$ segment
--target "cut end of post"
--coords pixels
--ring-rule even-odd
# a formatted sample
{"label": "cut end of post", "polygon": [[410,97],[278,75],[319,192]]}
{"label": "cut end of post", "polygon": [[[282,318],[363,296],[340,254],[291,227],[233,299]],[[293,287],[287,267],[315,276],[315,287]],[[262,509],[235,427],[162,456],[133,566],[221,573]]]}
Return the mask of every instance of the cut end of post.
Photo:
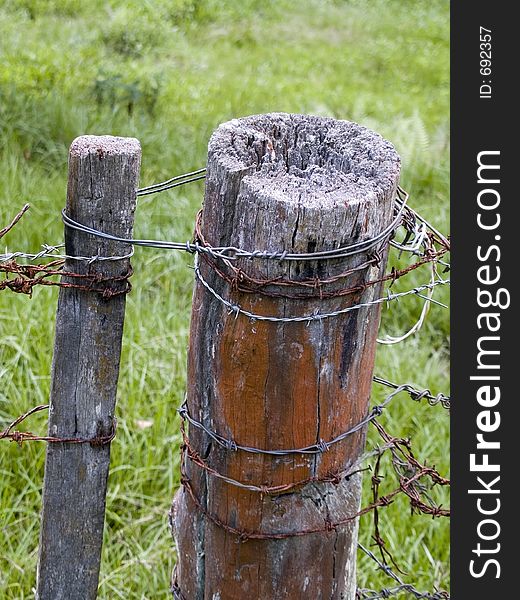
{"label": "cut end of post", "polygon": [[333,208],[339,203],[364,201],[391,194],[400,171],[400,159],[393,145],[375,132],[354,122],[337,120],[330,118],[297,114],[272,113],[232,120],[221,125],[210,139],[209,153],[221,168],[230,171],[247,171],[247,185],[254,191],[275,196],[278,201]]}
{"label": "cut end of post", "polygon": [[70,147],[70,154],[79,157],[86,156],[93,153],[97,153],[101,158],[105,155],[117,155],[119,156],[123,154],[134,155],[141,153],[141,147],[140,143],[136,138],[128,137],[121,137],[105,135],[101,136],[89,135],[84,135],[76,138],[72,143]]}
{"label": "cut end of post", "polygon": [[[72,142],[69,152],[69,178],[66,211],[71,218],[95,229],[99,229],[120,237],[128,237],[132,230],[133,216],[136,204],[136,194],[141,158],[141,145],[137,139],[124,137],[84,135],[77,138]],[[128,250],[128,246],[90,236],[72,236],[78,239],[83,246],[83,250],[95,255],[107,256],[125,254]],[[66,233],[66,243],[72,240],[69,229]],[[67,252],[73,255],[78,241]]]}

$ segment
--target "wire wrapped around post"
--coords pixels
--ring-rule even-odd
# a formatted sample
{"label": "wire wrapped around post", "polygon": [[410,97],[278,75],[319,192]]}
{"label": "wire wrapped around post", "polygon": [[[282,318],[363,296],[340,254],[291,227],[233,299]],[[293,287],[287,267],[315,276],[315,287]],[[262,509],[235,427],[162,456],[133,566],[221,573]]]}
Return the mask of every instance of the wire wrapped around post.
{"label": "wire wrapped around post", "polygon": [[[366,423],[337,443],[322,449],[322,443],[354,428],[367,417],[379,316],[382,281],[366,287],[365,283],[384,276],[390,240],[405,210],[395,204],[400,167],[399,159],[392,145],[376,134],[353,123],[299,115],[270,114],[231,121],[219,127],[210,140],[204,206],[200,222],[200,256],[210,255],[211,261],[200,260],[193,302],[188,368],[187,412],[207,430],[189,426],[190,452],[222,478],[188,459],[183,476],[185,487],[175,498],[171,519],[179,551],[174,588],[187,600],[214,598],[355,598],[355,561],[360,488],[360,473],[339,481],[306,481],[353,468],[363,451]],[[233,287],[221,273],[227,259],[254,281],[269,280],[269,292],[281,292],[297,286],[298,298],[267,295],[262,287],[251,294]],[[243,452],[239,446],[266,449],[320,447],[317,453],[276,456]],[[261,488],[288,487],[276,494],[264,494],[231,484],[226,478]],[[205,432],[212,430],[236,442],[237,450],[220,446]],[[307,282],[315,278],[323,282],[322,298],[311,285],[276,285],[278,281]],[[240,248],[239,252],[203,253],[207,249]],[[356,288],[351,295],[336,294],[343,288]],[[235,532],[247,531],[247,539]],[[342,523],[335,529],[327,523]]]}

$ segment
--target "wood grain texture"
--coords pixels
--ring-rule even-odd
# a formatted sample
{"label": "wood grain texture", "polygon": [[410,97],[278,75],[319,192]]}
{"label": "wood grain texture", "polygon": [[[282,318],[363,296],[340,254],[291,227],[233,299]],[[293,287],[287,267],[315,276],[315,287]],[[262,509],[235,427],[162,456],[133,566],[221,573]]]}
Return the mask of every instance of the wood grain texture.
{"label": "wood grain texture", "polygon": [[[207,240],[214,246],[234,245],[249,250],[304,252],[328,250],[367,239],[385,228],[392,220],[393,203],[401,164],[393,146],[378,135],[354,123],[301,115],[269,114],[230,121],[220,126],[210,140],[202,229]],[[188,409],[202,423],[240,444],[270,449],[301,447],[332,438],[358,423],[367,414],[380,310],[375,306],[313,323],[270,323],[234,317],[198,283],[194,292],[188,363]],[[244,542],[205,519],[182,489],[173,501],[173,525],[178,547],[177,581],[186,600],[291,599],[354,599],[357,522],[334,531],[280,540],[249,540]],[[336,485],[320,483],[273,497],[243,490],[206,474],[190,462],[187,471],[198,498],[210,513],[232,526],[249,531],[288,532],[323,527],[325,520],[338,521],[357,512],[360,500],[360,476],[355,476]],[[354,463],[364,448],[365,430],[353,435],[323,454],[274,457],[225,450],[191,427],[190,436],[194,446],[213,468],[232,478],[258,485],[278,485],[337,472]],[[381,286],[368,287],[364,292],[341,298],[286,299],[236,292],[202,260],[202,275],[221,295],[257,314],[286,316],[328,312],[375,298]],[[328,278],[368,260],[366,253],[340,260],[296,262],[241,259],[238,266],[254,277]],[[327,286],[350,286],[380,276],[386,267],[386,250],[378,266],[351,274],[350,279]]]}
{"label": "wood grain texture", "polygon": [[[37,582],[37,599],[42,600],[95,599],[97,594],[104,521],[106,491],[110,457],[110,445],[96,446],[81,444],[48,444],[46,457]],[[97,293],[68,288],[60,290],[56,320],[55,342],[52,369],[49,423],[49,436],[90,438],[110,433],[115,406],[125,306],[125,294],[106,299]],[[71,144],[69,156],[69,173],[66,211],[72,218],[92,227],[125,237],[132,235],[141,153],[139,141],[132,138],[81,136]],[[66,251],[69,255],[92,256],[115,256],[129,253],[129,245],[101,239],[67,228],[65,232]],[[120,276],[128,272],[130,260],[87,263],[67,260],[65,270],[70,272]],[[107,282],[103,284],[115,289],[125,282]]]}

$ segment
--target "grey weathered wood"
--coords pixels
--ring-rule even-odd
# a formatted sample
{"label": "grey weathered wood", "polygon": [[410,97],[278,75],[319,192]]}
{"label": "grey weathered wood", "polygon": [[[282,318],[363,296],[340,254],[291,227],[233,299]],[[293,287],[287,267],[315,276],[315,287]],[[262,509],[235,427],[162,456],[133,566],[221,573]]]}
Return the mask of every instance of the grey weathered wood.
{"label": "grey weathered wood", "polygon": [[[96,598],[97,593],[104,520],[106,491],[110,456],[110,445],[94,446],[90,444],[48,443],[46,458],[37,581],[37,599],[42,600],[88,600]],[[125,294],[104,299],[99,293],[67,288],[60,290],[57,313],[50,400],[49,435],[64,438],[90,438],[109,434],[115,407],[125,306]],[[81,136],[72,143],[69,154],[69,173],[66,211],[72,218],[85,224],[124,237],[131,236],[132,232],[141,154],[140,144],[136,139],[105,136]],[[129,245],[104,240],[67,228],[65,232],[66,253],[78,256],[119,256],[129,253]],[[118,262],[103,261],[90,264],[67,260],[65,270],[78,273],[94,273],[109,277],[125,275],[131,263],[126,259]],[[96,285],[119,289],[125,282],[106,282]],[[64,276],[65,281],[84,282]]]}
{"label": "grey weathered wood", "polygon": [[[220,126],[210,141],[202,230],[211,245],[275,251],[302,252],[326,250],[360,241],[382,231],[391,221],[401,162],[392,145],[375,133],[354,123],[301,115],[269,114],[234,120]],[[187,401],[190,413],[204,424],[243,445],[272,449],[300,447],[332,438],[358,422],[367,414],[380,310],[377,305],[318,322],[272,324],[233,315],[198,283],[194,292],[188,363]],[[176,581],[185,600],[282,599],[354,599],[357,531],[357,521],[328,532],[279,540],[237,540],[236,536],[204,518],[185,490],[180,489],[170,515],[178,550]],[[270,496],[234,487],[188,462],[186,470],[199,501],[212,515],[238,529],[268,532],[289,532],[324,527],[325,519],[336,521],[357,513],[360,500],[360,475],[336,484],[309,484],[293,493]],[[336,472],[355,463],[364,447],[365,430],[350,437],[323,454],[275,458],[225,450],[193,427],[189,434],[196,451],[215,469],[229,477],[258,485],[279,485]],[[293,300],[236,292],[202,260],[201,269],[206,280],[221,294],[254,313],[287,316],[325,312],[367,301],[381,294],[381,285],[369,287],[364,292],[340,298]],[[298,263],[242,259],[238,266],[254,277],[328,278],[367,260],[366,253],[341,260]],[[327,287],[349,287],[381,275],[386,267],[386,249],[379,264]]]}

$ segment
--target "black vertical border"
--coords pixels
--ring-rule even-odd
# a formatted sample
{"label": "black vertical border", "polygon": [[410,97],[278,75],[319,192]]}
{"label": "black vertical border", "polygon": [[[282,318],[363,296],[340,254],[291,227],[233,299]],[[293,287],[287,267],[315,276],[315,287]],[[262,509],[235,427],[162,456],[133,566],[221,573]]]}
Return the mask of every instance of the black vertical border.
{"label": "black vertical border", "polygon": [[[511,566],[517,554],[515,539],[519,531],[515,494],[519,473],[516,465],[518,429],[516,418],[520,397],[514,371],[520,372],[517,338],[520,327],[513,287],[520,269],[517,247],[520,236],[516,223],[520,199],[518,190],[512,190],[515,175],[520,172],[520,164],[512,165],[517,155],[518,114],[515,85],[519,52],[515,41],[520,39],[520,31],[512,10],[515,4],[503,1],[453,0],[451,4],[451,213],[452,253],[451,322],[452,345],[451,354],[452,407],[451,422],[452,506],[451,539],[451,597],[455,600],[472,600],[520,597],[519,584],[520,568]],[[469,380],[477,371],[477,339],[484,334],[477,326],[477,314],[493,309],[479,309],[477,302],[477,268],[483,264],[477,260],[477,246],[488,247],[494,243],[500,245],[501,261],[495,262],[496,252],[488,263],[501,269],[501,280],[493,289],[506,288],[511,292],[511,306],[505,310],[496,309],[500,314],[500,350],[501,401],[494,410],[499,411],[501,420],[499,430],[488,437],[501,442],[500,450],[489,451],[489,461],[500,464],[500,482],[493,487],[501,493],[482,495],[482,506],[490,508],[499,497],[501,510],[495,515],[487,517],[479,512],[477,505],[478,496],[467,492],[478,487],[477,475],[489,482],[491,474],[470,472],[470,454],[476,452],[477,415],[483,408],[477,403],[476,394],[481,383]],[[487,150],[500,150],[500,185],[493,186],[500,192],[500,227],[492,232],[480,230],[477,224],[477,196],[482,187],[477,182],[477,154]],[[492,74],[488,77],[480,73],[480,25],[492,31]],[[500,524],[500,536],[494,541],[480,540],[477,531],[478,524],[485,518],[493,518]],[[500,577],[495,563],[489,565],[478,579],[470,574],[470,560],[476,559],[475,570],[481,572],[487,558],[497,560],[500,565]],[[490,78],[492,86],[492,99],[479,98],[479,86]],[[484,550],[495,550],[500,543],[500,550],[479,556],[474,552],[479,542]],[[491,534],[492,526],[484,526],[483,533]]]}

